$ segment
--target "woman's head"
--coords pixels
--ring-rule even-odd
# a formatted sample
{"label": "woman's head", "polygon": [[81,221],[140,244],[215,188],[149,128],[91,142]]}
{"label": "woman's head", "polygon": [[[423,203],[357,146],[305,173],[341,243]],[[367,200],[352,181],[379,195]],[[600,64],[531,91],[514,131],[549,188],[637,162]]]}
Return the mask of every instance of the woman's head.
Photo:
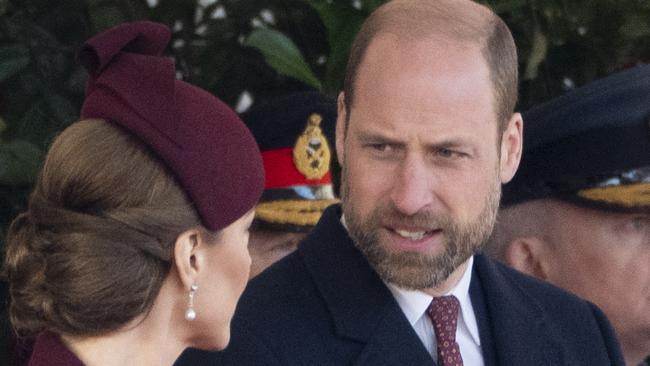
{"label": "woman's head", "polygon": [[[246,246],[252,210],[262,193],[264,180],[260,153],[252,136],[234,112],[222,102],[203,90],[175,79],[174,61],[161,55],[169,40],[169,28],[152,22],[135,22],[118,26],[94,37],[81,48],[80,59],[90,74],[81,120],[68,128],[53,142],[30,201],[28,211],[15,220],[8,235],[5,269],[10,284],[12,321],[18,330],[28,333],[49,330],[72,337],[102,336],[160,315],[160,309],[175,309],[168,317],[176,333],[184,337],[177,343],[208,348],[224,348],[229,338],[229,323],[248,276],[250,260]],[[191,287],[200,286],[195,296],[197,319],[189,323],[183,317]]]}
{"label": "woman's head", "polygon": [[29,209],[14,221],[8,235],[6,259],[6,270],[10,283],[12,300],[10,310],[12,322],[18,330],[31,333],[46,329],[62,334],[79,336],[96,335],[117,329],[150,309],[165,277],[169,273],[175,240],[186,229],[200,225],[200,220],[187,197],[166,168],[140,143],[119,128],[100,120],[87,120],[72,124],[52,144],[30,200]]}

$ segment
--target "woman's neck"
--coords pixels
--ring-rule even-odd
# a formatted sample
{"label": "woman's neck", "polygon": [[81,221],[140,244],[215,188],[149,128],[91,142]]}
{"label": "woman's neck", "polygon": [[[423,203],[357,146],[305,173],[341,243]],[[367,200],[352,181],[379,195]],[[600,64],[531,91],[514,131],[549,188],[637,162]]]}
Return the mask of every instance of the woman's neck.
{"label": "woman's neck", "polygon": [[85,365],[90,366],[100,365],[104,366],[121,365],[172,365],[187,346],[182,330],[178,325],[179,316],[182,320],[182,315],[175,314],[173,301],[165,302],[164,297],[159,296],[152,309],[145,317],[136,319],[119,330],[105,335],[90,337],[75,337],[61,336],[62,340],[80,359]]}

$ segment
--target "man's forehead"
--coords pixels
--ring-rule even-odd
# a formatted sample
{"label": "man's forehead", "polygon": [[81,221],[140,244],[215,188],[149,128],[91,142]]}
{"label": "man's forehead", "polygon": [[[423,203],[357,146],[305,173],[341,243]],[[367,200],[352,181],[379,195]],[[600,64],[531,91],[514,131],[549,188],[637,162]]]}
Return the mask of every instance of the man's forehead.
{"label": "man's forehead", "polygon": [[[431,33],[427,35],[421,35],[413,36],[402,33],[387,31],[382,31],[376,35],[369,43],[361,63],[359,73],[366,62],[378,63],[392,62],[409,63],[413,60],[402,57],[405,52],[414,50],[425,58],[428,55],[439,55],[452,50],[460,50],[473,51],[483,59],[482,50],[484,45],[476,40],[458,40],[439,33]],[[487,68],[487,62],[484,60],[486,66]]]}
{"label": "man's forehead", "polygon": [[490,70],[480,47],[470,44],[440,44],[434,40],[402,41],[389,34],[373,41],[359,67],[355,82],[355,103],[361,93],[368,97],[375,96],[383,100],[382,103],[390,103],[393,96],[397,97],[409,93],[409,100],[415,101],[419,98],[427,98],[425,94],[410,93],[416,91],[435,91],[435,88],[444,88],[444,98],[455,98],[460,101],[471,99],[479,102],[487,93],[489,98],[494,99],[494,91],[490,76]]}

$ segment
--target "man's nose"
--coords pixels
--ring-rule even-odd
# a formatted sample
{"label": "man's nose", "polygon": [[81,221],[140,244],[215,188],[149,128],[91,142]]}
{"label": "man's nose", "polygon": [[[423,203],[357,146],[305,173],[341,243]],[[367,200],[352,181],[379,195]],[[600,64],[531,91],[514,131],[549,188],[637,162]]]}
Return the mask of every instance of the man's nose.
{"label": "man's nose", "polygon": [[400,167],[397,172],[396,176],[386,178],[394,180],[390,198],[397,210],[406,215],[411,215],[415,214],[425,207],[432,203],[433,193],[431,190],[430,169],[424,160],[417,157],[408,157]]}

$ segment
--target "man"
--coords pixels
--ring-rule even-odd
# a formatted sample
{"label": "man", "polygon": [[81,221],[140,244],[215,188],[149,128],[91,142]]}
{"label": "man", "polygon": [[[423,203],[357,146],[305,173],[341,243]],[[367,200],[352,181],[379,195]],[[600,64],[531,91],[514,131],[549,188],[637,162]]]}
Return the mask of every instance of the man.
{"label": "man", "polygon": [[500,185],[513,177],[520,158],[522,125],[521,115],[513,113],[517,90],[517,64],[514,42],[505,24],[486,7],[467,0],[397,0],[381,6],[366,20],[353,44],[343,92],[339,96],[336,138],[337,154],[342,167],[342,206],[330,207],[299,249],[253,280],[242,299],[232,325],[233,337],[229,348],[218,356],[194,353],[185,360],[186,364],[269,365],[622,365],[619,348],[608,323],[597,307],[544,283],[531,279],[475,253],[491,233],[500,196]]}
{"label": "man", "polygon": [[253,133],[261,149],[266,173],[265,191],[256,209],[256,215],[250,232],[249,249],[252,260],[251,279],[277,261],[295,250],[298,244],[315,225],[326,207],[339,201],[334,196],[332,179],[334,148],[332,144],[336,119],[336,102],[315,91],[303,91],[284,95],[266,100],[257,104],[241,116]]}
{"label": "man", "polygon": [[522,165],[515,178],[504,190],[504,208],[500,211],[498,223],[489,247],[490,253],[516,269],[551,282],[593,302],[604,310],[616,330],[627,365],[638,365],[650,351],[650,67],[645,65],[618,73],[575,90],[530,111],[524,115],[527,131]]}

